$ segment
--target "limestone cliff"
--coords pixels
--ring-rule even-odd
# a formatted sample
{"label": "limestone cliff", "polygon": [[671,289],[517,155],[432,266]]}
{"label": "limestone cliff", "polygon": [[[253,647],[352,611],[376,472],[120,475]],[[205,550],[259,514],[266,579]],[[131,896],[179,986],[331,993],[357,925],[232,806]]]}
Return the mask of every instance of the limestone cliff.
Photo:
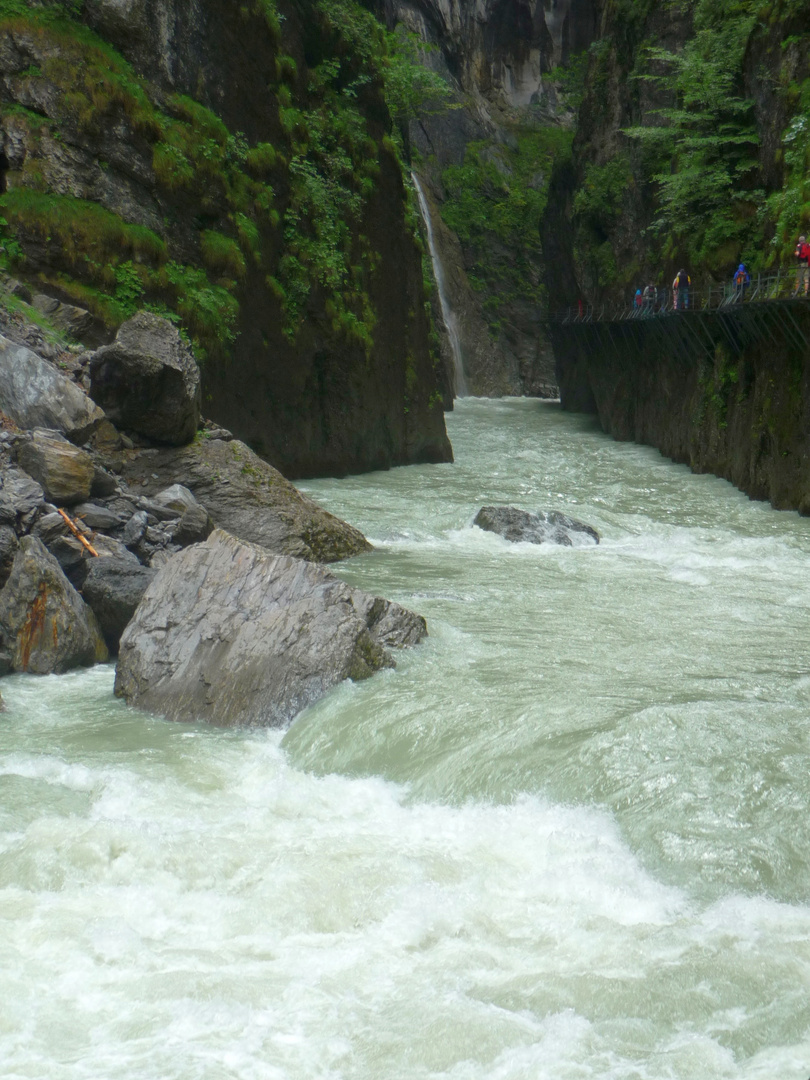
{"label": "limestone cliff", "polygon": [[431,351],[420,255],[382,89],[383,43],[373,18],[352,0],[255,0],[237,5],[219,0],[99,0],[61,4],[1,0],[0,5],[0,212],[5,264],[37,288],[91,309],[103,337],[137,307],[148,304],[181,320],[204,360],[204,413],[230,428],[289,476],[332,474],[452,457],[441,410],[441,378]]}

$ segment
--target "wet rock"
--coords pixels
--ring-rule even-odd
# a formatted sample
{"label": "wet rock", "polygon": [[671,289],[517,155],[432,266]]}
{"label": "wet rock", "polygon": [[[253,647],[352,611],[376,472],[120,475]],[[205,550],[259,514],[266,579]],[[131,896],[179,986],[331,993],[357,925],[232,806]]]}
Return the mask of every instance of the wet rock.
{"label": "wet rock", "polygon": [[154,495],[151,501],[156,507],[162,507],[173,512],[175,516],[181,516],[188,509],[199,504],[193,493],[186,487],[180,483],[176,483]]}
{"label": "wet rock", "polygon": [[158,571],[141,565],[136,560],[113,557],[106,557],[91,560],[82,588],[82,596],[96,616],[107,646],[112,654],[117,654],[122,633],[131,619],[147,588]]}
{"label": "wet rock", "polygon": [[2,525],[0,528],[0,588],[4,586],[9,577],[15,556],[19,546],[16,532],[9,525]]}
{"label": "wet rock", "polygon": [[337,579],[324,568],[301,560],[271,554],[217,529],[207,541],[176,554],[152,582],[122,638],[114,692],[131,703],[175,719],[207,719],[220,724],[283,725],[344,678],[362,679],[394,663],[381,638],[416,640],[425,633],[424,621],[396,605],[378,602]]}
{"label": "wet rock", "polygon": [[171,533],[171,540],[182,548],[205,540],[211,533],[214,527],[207,510],[200,504],[196,502],[188,507]]}
{"label": "wet rock", "polygon": [[69,528],[63,517],[54,511],[40,516],[31,530],[33,535],[37,536],[47,548],[59,537],[69,534]]}
{"label": "wet rock", "polygon": [[115,493],[117,486],[117,482],[114,476],[111,475],[104,469],[95,464],[93,480],[91,486],[91,495],[97,498],[104,498],[110,496]]}
{"label": "wet rock", "polygon": [[0,646],[9,653],[12,671],[38,673],[58,673],[108,659],[108,652],[93,614],[66,578],[56,560],[36,537],[30,536],[22,538],[8,581],[0,594]]}
{"label": "wet rock", "polygon": [[78,444],[85,441],[104,417],[102,410],[73,382],[40,356],[29,349],[0,336],[0,411],[15,424],[22,429],[44,428],[59,431]]}
{"label": "wet rock", "polygon": [[90,454],[73,445],[57,433],[38,429],[33,432],[32,438],[18,446],[17,457],[19,465],[41,485],[47,497],[58,506],[66,506],[86,500],[90,494],[95,472],[95,468]]}
{"label": "wet rock", "polygon": [[371,546],[357,529],[327,512],[299,491],[276,470],[256,455],[241,441],[198,438],[191,445],[177,449],[166,448],[146,457],[143,452],[126,463],[123,476],[128,483],[139,485],[150,498],[174,483],[183,484],[207,510],[213,522],[241,539],[259,544],[269,551],[322,562],[332,562],[370,550]]}
{"label": "wet rock", "polygon": [[480,509],[473,523],[483,530],[496,533],[513,542],[550,543],[566,546],[580,546],[599,543],[599,533],[590,526],[557,511],[544,511],[533,513],[509,506],[485,506]]}
{"label": "wet rock", "polygon": [[90,360],[91,396],[104,409],[115,424],[159,442],[175,445],[185,444],[193,438],[200,421],[200,377],[197,365],[189,348],[170,321],[147,312],[140,312],[121,326],[113,343],[97,350]]}
{"label": "wet rock", "polygon": [[104,506],[92,503],[80,503],[72,508],[72,516],[81,521],[92,530],[110,531],[121,527],[127,522],[125,518]]}
{"label": "wet rock", "polygon": [[48,316],[52,324],[74,338],[80,340],[94,329],[95,320],[88,310],[73,305],[64,303],[54,298],[41,293],[33,294],[30,302],[35,309]]}
{"label": "wet rock", "polygon": [[44,494],[41,485],[17,467],[10,467],[0,471],[0,524],[7,525],[16,528],[22,518],[33,512],[39,511],[44,505]]}
{"label": "wet rock", "polygon": [[129,549],[136,547],[145,536],[148,526],[148,514],[144,511],[137,511],[126,523],[120,537],[122,543]]}

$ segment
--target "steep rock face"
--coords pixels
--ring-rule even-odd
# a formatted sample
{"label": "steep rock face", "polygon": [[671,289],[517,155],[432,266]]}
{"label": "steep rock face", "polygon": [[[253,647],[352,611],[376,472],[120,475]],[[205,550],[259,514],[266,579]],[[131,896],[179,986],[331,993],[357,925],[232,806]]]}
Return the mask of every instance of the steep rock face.
{"label": "steep rock face", "polygon": [[488,395],[519,393],[546,395],[554,392],[553,356],[542,326],[545,304],[542,282],[545,262],[538,221],[547,195],[552,160],[567,153],[566,129],[572,118],[555,71],[585,49],[596,36],[595,3],[590,0],[562,0],[552,5],[526,0],[383,0],[380,6],[389,25],[401,24],[435,49],[424,60],[445,76],[456,91],[454,108],[424,115],[410,126],[410,145],[418,157],[417,170],[428,193],[437,247],[444,267],[450,303],[457,316],[469,392]]}
{"label": "steep rock face", "polygon": [[[714,334],[717,341],[713,352],[686,354],[674,341],[671,351],[657,327],[642,322],[637,326],[633,342],[625,338],[620,352],[568,335],[557,341],[562,407],[596,413],[603,429],[619,440],[632,440],[659,448],[663,454],[700,472],[710,472],[728,480],[755,499],[768,499],[775,508],[810,513],[810,348],[801,346],[793,330],[782,331],[778,319],[770,319],[767,334],[736,352],[730,351],[717,316],[706,315],[704,335]],[[810,341],[810,305],[793,300],[791,316]]]}
{"label": "steep rock face", "polygon": [[[336,474],[417,461],[450,461],[424,303],[419,251],[408,223],[401,170],[385,132],[389,122],[377,72],[365,72],[361,34],[328,3],[280,4],[257,0],[236,6],[224,1],[87,0],[82,15],[103,41],[73,23],[49,19],[46,8],[0,20],[0,193],[19,273],[57,295],[87,304],[110,334],[136,302],[165,302],[178,313],[207,357],[203,377],[204,413],[233,429],[287,475]],[[109,51],[109,41],[132,65]]]}

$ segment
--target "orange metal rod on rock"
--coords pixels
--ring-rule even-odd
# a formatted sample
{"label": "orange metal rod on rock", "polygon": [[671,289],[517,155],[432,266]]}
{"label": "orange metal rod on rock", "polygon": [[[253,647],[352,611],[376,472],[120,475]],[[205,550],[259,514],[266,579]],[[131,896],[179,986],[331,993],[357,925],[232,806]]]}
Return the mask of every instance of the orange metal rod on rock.
{"label": "orange metal rod on rock", "polygon": [[66,513],[63,509],[57,508],[59,513],[62,517],[72,532],[89,553],[95,557],[99,557],[98,553],[81,532],[77,526]]}

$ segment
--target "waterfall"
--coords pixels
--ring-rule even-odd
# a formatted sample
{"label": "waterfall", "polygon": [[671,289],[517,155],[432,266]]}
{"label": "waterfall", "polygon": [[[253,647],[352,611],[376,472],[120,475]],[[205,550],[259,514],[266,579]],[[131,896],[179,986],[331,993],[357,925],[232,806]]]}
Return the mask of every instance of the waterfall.
{"label": "waterfall", "polygon": [[446,328],[450,344],[454,369],[454,392],[456,397],[466,396],[467,390],[457,321],[448,298],[444,273],[436,245],[428,205],[422,187],[416,174],[412,171],[411,176],[417,195],[422,218],[425,224],[434,277],[436,283],[442,317]]}

